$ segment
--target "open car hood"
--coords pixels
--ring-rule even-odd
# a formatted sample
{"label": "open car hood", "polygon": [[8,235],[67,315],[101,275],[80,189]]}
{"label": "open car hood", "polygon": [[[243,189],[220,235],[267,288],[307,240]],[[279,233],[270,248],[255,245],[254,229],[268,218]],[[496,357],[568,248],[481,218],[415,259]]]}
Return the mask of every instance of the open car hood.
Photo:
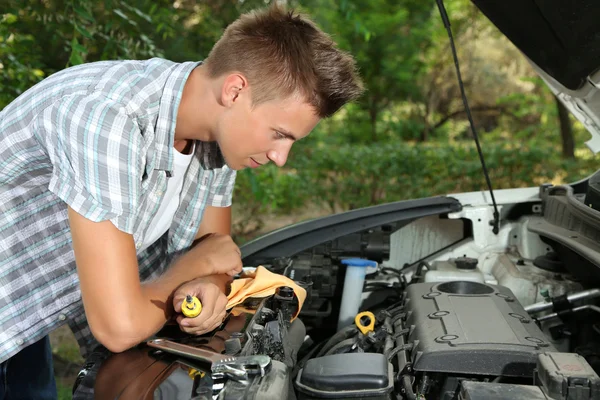
{"label": "open car hood", "polygon": [[518,48],[523,52],[541,77],[555,94],[592,135],[592,139],[585,143],[595,153],[600,152],[600,23],[600,7],[597,0],[471,0],[503,34]]}

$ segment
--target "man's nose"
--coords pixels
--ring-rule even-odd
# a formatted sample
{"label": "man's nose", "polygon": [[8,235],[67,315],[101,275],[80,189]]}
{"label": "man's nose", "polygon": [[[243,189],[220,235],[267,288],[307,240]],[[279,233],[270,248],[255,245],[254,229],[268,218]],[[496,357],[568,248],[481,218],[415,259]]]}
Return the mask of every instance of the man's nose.
{"label": "man's nose", "polygon": [[287,161],[288,156],[291,149],[291,144],[287,145],[284,145],[277,148],[278,149],[271,150],[267,153],[267,157],[279,167],[283,167]]}

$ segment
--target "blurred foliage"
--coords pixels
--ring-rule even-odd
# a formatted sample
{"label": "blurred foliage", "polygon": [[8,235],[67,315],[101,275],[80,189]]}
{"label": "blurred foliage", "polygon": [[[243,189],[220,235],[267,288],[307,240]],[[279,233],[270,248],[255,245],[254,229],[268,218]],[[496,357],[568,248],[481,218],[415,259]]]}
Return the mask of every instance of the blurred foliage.
{"label": "blurred foliage", "polygon": [[[457,192],[485,189],[485,182],[464,113],[446,33],[434,2],[414,0],[279,0],[310,14],[340,45],[354,55],[368,91],[356,104],[348,105],[332,118],[321,122],[310,137],[296,144],[286,168],[278,169],[272,166],[240,172],[235,193],[235,232],[241,237],[262,230],[269,215],[289,215],[314,207],[333,212],[385,202]],[[0,109],[38,81],[63,68],[86,62],[110,59],[140,59],[162,57],[178,61],[203,59],[226,26],[243,12],[267,4],[270,0],[108,0],[101,2],[89,0],[3,0],[0,9]],[[582,178],[596,170],[595,160],[582,144],[590,137],[580,123],[571,120],[576,148],[574,161],[561,158],[561,133],[555,99],[519,52],[468,0],[446,1],[457,47],[464,83],[495,189],[537,185],[544,182],[562,183]]]}
{"label": "blurred foliage", "polygon": [[[259,173],[244,172],[240,174],[238,183],[243,187],[254,189],[241,191],[236,199],[244,204],[261,204],[257,211],[287,213],[305,204],[327,207],[330,212],[352,209],[387,202],[462,192],[487,190],[474,143],[422,143],[390,142],[368,145],[344,145],[333,151],[325,147],[306,147],[304,152],[297,152],[289,163],[285,173],[277,173],[275,166],[267,166]],[[495,189],[533,186],[561,181],[575,181],[585,177],[597,169],[595,159],[591,157],[575,160],[562,159],[556,146],[531,141],[517,143],[505,142],[496,144],[484,150],[491,180]]]}
{"label": "blurred foliage", "polygon": [[162,57],[177,61],[204,58],[226,26],[242,12],[264,4],[258,0],[234,1],[212,0],[200,2],[192,1],[142,0],[108,0],[101,2],[89,0],[4,0],[0,9],[0,109],[33,84],[54,72],[70,66],[92,61],[116,59],[144,59],[154,57]]}
{"label": "blurred foliage", "polygon": [[367,92],[358,102],[355,112],[348,115],[348,119],[355,124],[356,129],[349,132],[346,136],[351,142],[364,143],[378,140],[380,135],[379,125],[381,112],[397,101],[409,99],[421,100],[421,93],[417,78],[425,73],[423,51],[431,45],[431,36],[432,3],[418,0],[405,0],[400,3],[396,0],[357,0],[351,1],[317,0],[301,2],[304,8],[309,12],[317,10],[314,14],[316,21],[335,38],[341,47],[350,49],[360,68],[362,76],[367,83]]}

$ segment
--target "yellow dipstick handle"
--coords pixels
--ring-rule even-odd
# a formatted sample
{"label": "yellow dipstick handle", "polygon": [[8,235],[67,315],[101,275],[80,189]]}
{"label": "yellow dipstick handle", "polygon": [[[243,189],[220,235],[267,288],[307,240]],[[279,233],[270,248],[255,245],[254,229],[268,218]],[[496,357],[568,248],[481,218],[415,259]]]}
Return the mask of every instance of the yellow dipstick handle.
{"label": "yellow dipstick handle", "polygon": [[201,377],[199,378],[204,378],[205,374],[205,372],[196,370],[197,369],[190,368],[188,372],[188,376],[193,379],[197,376]]}
{"label": "yellow dipstick handle", "polygon": [[185,316],[189,318],[193,318],[199,315],[202,309],[202,305],[197,297],[189,295],[188,294],[182,303],[181,308],[182,312]]}
{"label": "yellow dipstick handle", "polygon": [[355,319],[355,323],[359,330],[365,335],[366,335],[370,332],[374,331],[375,319],[375,315],[371,312],[366,311],[360,313],[356,315]]}

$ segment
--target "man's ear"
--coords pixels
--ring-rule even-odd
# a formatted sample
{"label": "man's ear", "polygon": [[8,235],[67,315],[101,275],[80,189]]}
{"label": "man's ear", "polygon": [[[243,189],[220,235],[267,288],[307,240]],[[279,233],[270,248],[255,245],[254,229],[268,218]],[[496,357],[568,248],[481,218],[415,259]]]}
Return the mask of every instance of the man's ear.
{"label": "man's ear", "polygon": [[223,81],[221,92],[221,98],[222,104],[228,107],[232,105],[239,100],[240,96],[245,95],[248,91],[249,86],[246,77],[241,74],[237,73],[234,73],[227,75]]}

